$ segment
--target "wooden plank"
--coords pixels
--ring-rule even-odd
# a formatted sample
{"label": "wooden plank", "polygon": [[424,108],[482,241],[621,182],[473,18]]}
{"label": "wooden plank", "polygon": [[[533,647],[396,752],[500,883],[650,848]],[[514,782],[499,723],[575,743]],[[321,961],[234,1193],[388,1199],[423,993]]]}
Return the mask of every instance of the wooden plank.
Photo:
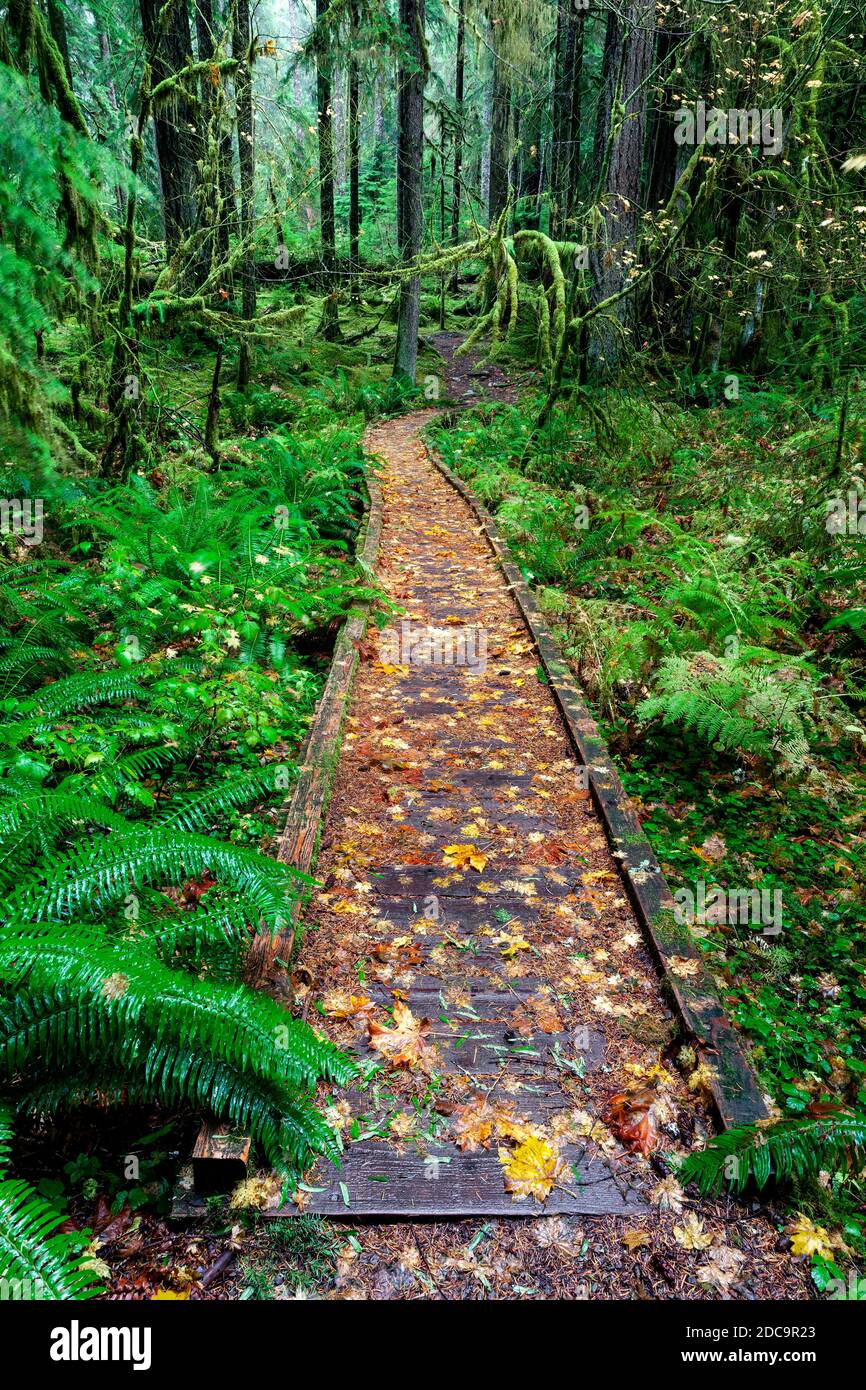
{"label": "wooden plank", "polygon": [[204,1124],[199,1132],[192,1151],[192,1162],[195,1190],[202,1194],[221,1192],[247,1178],[251,1144],[249,1136],[236,1133],[227,1125],[209,1121]]}
{"label": "wooden plank", "polygon": [[[540,612],[493,518],[463,481],[428,449],[432,463],[469,505],[502,569],[536,647],[578,762],[585,768],[590,792],[633,907],[682,1022],[706,1053],[709,1066],[715,1073],[710,1086],[719,1121],[727,1128],[766,1118],[768,1110],[743,1040],[727,1016],[703,958],[687,927],[676,920],[674,897],[617,774],[608,749]],[[671,970],[672,957],[696,961],[696,974],[688,980]]]}
{"label": "wooden plank", "polygon": [[[324,1190],[312,1193],[305,1211],[344,1220],[361,1217],[385,1220],[443,1217],[449,1219],[476,1216],[528,1217],[558,1214],[637,1214],[648,1205],[641,1191],[599,1157],[589,1162],[579,1146],[566,1146],[561,1153],[569,1169],[543,1204],[532,1198],[517,1201],[504,1189],[503,1170],[494,1145],[489,1152],[463,1153],[453,1144],[436,1145],[429,1153],[401,1153],[390,1145],[372,1140],[355,1143],[347,1153],[335,1180],[328,1176]],[[264,1216],[297,1216],[298,1208],[292,1204]],[[318,1186],[315,1173],[308,1186]]]}

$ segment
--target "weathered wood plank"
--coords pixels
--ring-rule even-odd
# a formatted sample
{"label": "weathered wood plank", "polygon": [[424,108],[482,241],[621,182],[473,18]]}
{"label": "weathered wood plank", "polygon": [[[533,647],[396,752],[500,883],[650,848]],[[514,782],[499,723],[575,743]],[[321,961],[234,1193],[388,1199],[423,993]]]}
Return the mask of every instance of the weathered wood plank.
{"label": "weathered wood plank", "polygon": [[[504,1188],[502,1167],[496,1152],[462,1153],[453,1145],[436,1145],[429,1154],[403,1153],[381,1142],[367,1141],[353,1144],[334,1180],[330,1178],[324,1190],[312,1193],[306,1211],[345,1220],[354,1216],[383,1219],[411,1219],[419,1217],[508,1216],[526,1217],[557,1214],[633,1214],[647,1205],[639,1187],[630,1186],[625,1176],[616,1175],[602,1159],[587,1161],[579,1147],[567,1146],[562,1153],[569,1170],[543,1204],[532,1198],[516,1201]],[[298,1214],[293,1205],[267,1214],[289,1216]],[[314,1174],[310,1186],[317,1186]]]}

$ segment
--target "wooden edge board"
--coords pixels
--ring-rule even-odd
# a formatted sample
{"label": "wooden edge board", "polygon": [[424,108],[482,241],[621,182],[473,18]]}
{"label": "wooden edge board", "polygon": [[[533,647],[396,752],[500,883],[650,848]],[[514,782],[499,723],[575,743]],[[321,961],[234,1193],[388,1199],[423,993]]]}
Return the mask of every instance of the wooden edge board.
{"label": "wooden edge board", "polygon": [[712,1074],[709,1084],[718,1118],[725,1129],[765,1119],[769,1112],[743,1039],[727,1016],[704,959],[686,924],[677,919],[675,899],[614,767],[607,746],[543,617],[493,518],[469,487],[428,448],[430,460],[470,507],[502,569],[532,639],[560,711],[572,748],[587,773],[588,789],[600,817],[634,911],[685,1028],[710,1056],[705,1059]]}
{"label": "wooden edge board", "polygon": [[[301,754],[299,776],[285,805],[285,817],[276,858],[306,874],[314,861],[335,770],[340,736],[359,659],[358,647],[365,634],[369,617],[369,603],[362,603],[347,617],[337,638],[329,673],[313,714]],[[288,1004],[292,996],[289,967],[298,919],[307,895],[294,899],[285,925],[279,932],[258,937],[250,949],[246,983],[257,989],[265,989]],[[192,1153],[193,1183],[196,1191],[219,1190],[219,1180],[214,1171],[216,1165],[225,1166],[225,1179],[236,1183],[241,1161],[245,1172],[251,1142],[248,1136],[234,1136],[231,1124],[219,1125],[208,1119],[203,1121]],[[369,462],[364,470],[368,503],[360,530],[355,556],[368,571],[374,570],[381,538],[383,511],[382,490]]]}

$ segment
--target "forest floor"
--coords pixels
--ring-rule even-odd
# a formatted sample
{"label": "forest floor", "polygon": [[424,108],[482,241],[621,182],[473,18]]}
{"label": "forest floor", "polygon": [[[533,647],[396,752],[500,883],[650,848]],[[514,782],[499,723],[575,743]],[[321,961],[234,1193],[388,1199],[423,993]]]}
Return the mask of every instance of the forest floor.
{"label": "forest floor", "polygon": [[[310,905],[297,971],[298,999],[334,1040],[381,1065],[365,1086],[324,1098],[329,1119],[343,1133],[343,1167],[314,1176],[295,1197],[300,1215],[279,1219],[255,1211],[279,1205],[279,1185],[263,1176],[249,1183],[236,1210],[213,1198],[201,1222],[174,1232],[158,1218],[144,1217],[124,1256],[114,1296],[129,1297],[167,1275],[180,1296],[227,1298],[809,1298],[809,1263],[790,1255],[783,1213],[767,1202],[701,1200],[680,1188],[660,1153],[684,1154],[713,1127],[691,1049],[678,1047],[676,1027],[586,792],[580,788],[551,692],[539,677],[536,655],[508,587],[466,504],[438,472],[419,436],[433,412],[418,411],[369,429],[366,448],[381,462],[384,522],[377,577],[397,613],[390,631],[368,635],[363,648],[316,872],[321,887]],[[404,615],[413,629],[486,633],[487,653],[472,665],[435,668],[406,661],[392,646]],[[479,374],[471,359],[452,359],[457,335],[432,335],[445,363],[447,396],[457,402],[479,395],[508,399],[512,388],[498,370]],[[610,1098],[627,1092],[635,1135],[659,1140],[647,1158],[610,1118]]]}

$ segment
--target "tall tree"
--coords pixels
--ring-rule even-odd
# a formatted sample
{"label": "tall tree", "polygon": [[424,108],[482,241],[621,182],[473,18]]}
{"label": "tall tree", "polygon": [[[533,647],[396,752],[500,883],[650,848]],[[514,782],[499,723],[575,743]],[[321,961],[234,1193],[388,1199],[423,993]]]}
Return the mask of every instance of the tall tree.
{"label": "tall tree", "polygon": [[357,296],[357,284],[356,277],[360,260],[359,242],[360,232],[360,193],[359,189],[360,163],[359,84],[359,68],[357,56],[358,40],[358,0],[350,0],[350,15],[348,87],[348,143],[349,187],[349,245],[350,267],[352,275],[353,296]]}
{"label": "tall tree", "polygon": [[[459,241],[461,202],[461,178],[462,168],[464,105],[465,45],[466,0],[458,0],[457,29],[455,63],[455,121],[453,155],[453,174],[451,216],[451,243],[456,246]],[[455,266],[452,281],[452,290],[456,290],[458,282],[458,270]]]}
{"label": "tall tree", "polygon": [[[402,31],[398,78],[397,116],[398,132],[397,165],[397,206],[399,251],[404,265],[411,264],[419,254],[423,231],[422,172],[424,93],[427,71],[424,0],[399,0],[399,21]],[[418,275],[401,279],[397,332],[393,376],[414,382],[417,359],[420,281]]]}
{"label": "tall tree", "polygon": [[[171,102],[162,103],[153,115],[161,186],[166,249],[169,260],[194,227],[197,213],[196,177],[197,140],[194,133],[197,128],[195,108],[179,92]],[[189,15],[184,0],[139,0],[143,33],[151,63],[153,86],[171,77],[191,61],[192,49]]]}
{"label": "tall tree", "polygon": [[[318,36],[315,48],[316,70],[318,156],[320,205],[320,224],[323,268],[325,273],[326,297],[321,330],[325,340],[334,341],[340,336],[334,285],[336,266],[336,239],[332,102],[331,59],[328,48],[328,36],[323,32]],[[330,7],[329,0],[316,0],[316,20],[319,25],[325,18]]]}
{"label": "tall tree", "polygon": [[[215,89],[209,72],[202,74],[200,81],[201,123],[205,145],[216,144],[216,178],[208,166],[207,176],[201,182],[199,192],[202,219],[211,225],[212,229],[203,247],[202,260],[207,267],[215,250],[221,259],[226,259],[228,251],[228,225],[221,206],[222,192],[220,175],[223,159],[219,118],[220,105],[219,86]],[[213,60],[216,49],[212,0],[195,0],[195,16],[197,57],[199,61],[208,63]]]}
{"label": "tall tree", "polygon": [[[603,223],[591,256],[592,302],[597,305],[622,290],[636,261],[639,220],[638,203],[641,185],[648,102],[648,81],[653,57],[655,0],[628,0],[622,11],[612,10],[608,13],[595,142],[596,179],[603,210]],[[613,319],[599,314],[590,346],[590,358],[597,373],[604,375],[616,368],[621,356],[623,334],[633,315],[633,299],[627,296],[612,308]]]}
{"label": "tall tree", "polygon": [[488,205],[488,220],[492,226],[508,202],[509,186],[511,87],[506,64],[497,45],[495,50],[492,86],[492,114],[490,144],[490,167]]}
{"label": "tall tree", "polygon": [[[235,0],[232,46],[233,56],[240,62],[235,75],[240,198],[240,231],[243,247],[241,264],[242,316],[250,323],[256,315],[256,283],[254,233],[254,127],[252,85],[253,48],[250,24],[249,0]],[[249,383],[251,366],[249,340],[245,335],[240,342],[237,380],[240,389]]]}

